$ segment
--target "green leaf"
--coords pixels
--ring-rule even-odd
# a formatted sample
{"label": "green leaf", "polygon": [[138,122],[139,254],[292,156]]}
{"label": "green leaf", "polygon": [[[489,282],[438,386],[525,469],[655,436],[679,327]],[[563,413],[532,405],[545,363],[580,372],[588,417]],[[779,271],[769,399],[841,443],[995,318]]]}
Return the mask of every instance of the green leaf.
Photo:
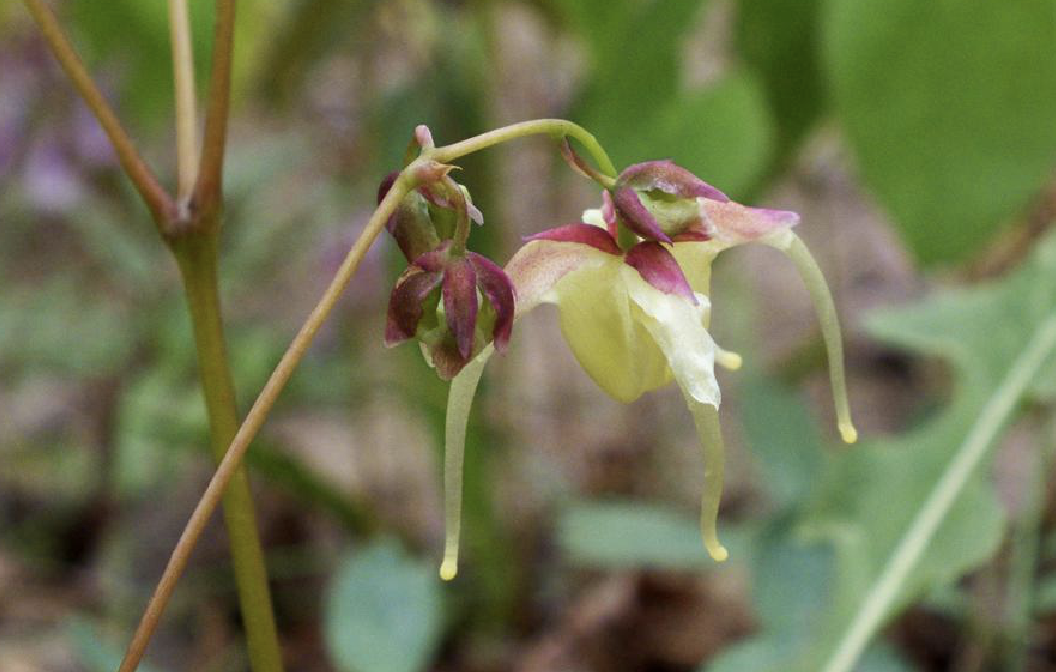
{"label": "green leaf", "polygon": [[[1004,522],[1001,508],[984,469],[972,468],[971,453],[984,458],[1045,360],[1052,358],[1052,338],[1056,331],[1056,237],[1050,236],[1039,245],[1033,256],[1010,278],[978,287],[944,292],[911,307],[874,314],[866,326],[883,340],[950,361],[956,376],[956,389],[946,409],[924,425],[900,438],[872,442],[836,461],[820,504],[812,513],[811,524],[855,530],[844,536],[841,597],[833,607],[831,624],[817,641],[825,658],[840,644],[851,641],[847,625],[862,616],[865,606],[886,605],[886,617],[927,588],[949,583],[992,555],[1001,540]],[[895,568],[921,540],[927,545],[903,580]],[[881,577],[890,576],[897,592],[892,603],[882,601]],[[939,516],[939,525],[931,534],[927,520],[930,515]],[[952,496],[948,510],[941,504],[944,495]]]}
{"label": "green leaf", "polygon": [[[667,506],[634,501],[608,501],[602,502],[576,501],[568,504],[561,512],[557,528],[557,543],[569,560],[578,565],[612,568],[646,568],[676,570],[696,570],[717,567],[702,547],[699,522],[696,516]],[[726,526],[720,530],[723,542],[730,549],[731,559],[741,562],[749,559],[749,530]]]}
{"label": "green leaf", "polygon": [[819,56],[819,23],[821,0],[739,0],[736,12],[735,35],[737,51],[745,62],[760,78],[777,122],[779,142],[782,152],[790,151],[817,120],[826,102],[825,86]]}
{"label": "green leaf", "polygon": [[742,72],[731,74],[703,90],[682,95],[653,111],[653,116],[644,119],[620,142],[611,147],[614,160],[620,165],[656,158],[669,158],[734,196],[746,193],[766,168],[772,154],[774,136],[773,125],[762,90],[754,77]]}
{"label": "green leaf", "polygon": [[987,0],[829,0],[824,17],[825,64],[839,114],[865,180],[896,221],[908,245],[925,263],[963,259],[994,235],[1002,223],[1022,208],[1050,177],[1056,158],[1056,49],[1056,3],[1052,0],[1019,0],[1010,3]]}
{"label": "green leaf", "polygon": [[[883,340],[923,355],[945,359],[953,368],[955,384],[949,403],[922,425],[902,436],[872,441],[828,455],[812,497],[788,513],[787,523],[776,525],[756,550],[757,560],[753,565],[756,606],[765,628],[751,650],[772,649],[783,670],[821,670],[867,602],[879,610],[881,624],[926,591],[950,584],[992,555],[1003,536],[1004,518],[986,469],[974,468],[964,455],[974,453],[984,459],[1031,383],[1046,371],[1044,356],[1051,361],[1056,332],[1056,235],[1041,241],[1031,259],[1007,279],[971,288],[945,291],[909,307],[875,313],[867,322],[868,329]],[[878,578],[891,570],[896,552],[901,554],[913,538],[927,543],[904,577],[893,574],[891,600],[875,600]],[[833,551],[835,560],[829,571],[808,572],[819,547]],[[948,511],[934,505],[937,483],[954,483],[942,489],[952,497]],[[920,523],[923,509],[937,515],[938,527],[931,533]],[[808,628],[795,618],[781,619],[782,612],[817,614]],[[801,591],[825,596],[823,608],[812,607]],[[747,672],[775,667],[742,668]]]}
{"label": "green leaf", "polygon": [[408,556],[393,539],[374,543],[349,556],[338,571],[327,597],[324,633],[329,654],[339,669],[345,672],[416,672],[426,668],[438,639],[442,618],[441,597],[434,567]]}
{"label": "green leaf", "polygon": [[741,416],[747,440],[760,470],[762,485],[770,494],[778,508],[784,508],[802,500],[815,488],[817,475],[822,465],[822,439],[816,424],[802,400],[785,386],[761,376],[747,377],[742,389],[742,395],[746,401]]}
{"label": "green leaf", "polygon": [[558,525],[558,543],[564,553],[576,564],[611,567],[650,567],[672,569],[698,569],[711,564],[701,545],[699,526],[696,520],[690,515],[657,505],[629,502],[577,502],[571,504],[562,512]]}

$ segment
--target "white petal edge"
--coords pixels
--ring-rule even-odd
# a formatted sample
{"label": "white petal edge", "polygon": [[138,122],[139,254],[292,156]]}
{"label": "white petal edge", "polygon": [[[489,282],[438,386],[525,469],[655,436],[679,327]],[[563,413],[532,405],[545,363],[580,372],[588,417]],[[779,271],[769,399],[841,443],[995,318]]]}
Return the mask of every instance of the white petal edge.
{"label": "white petal edge", "polygon": [[703,325],[705,314],[710,308],[709,298],[697,293],[698,305],[694,306],[683,297],[667,294],[647,284],[633,268],[625,266],[622,272],[632,302],[640,309],[640,322],[649,332],[665,356],[676,380],[688,398],[718,408],[720,403],[720,391],[714,372],[716,344]]}

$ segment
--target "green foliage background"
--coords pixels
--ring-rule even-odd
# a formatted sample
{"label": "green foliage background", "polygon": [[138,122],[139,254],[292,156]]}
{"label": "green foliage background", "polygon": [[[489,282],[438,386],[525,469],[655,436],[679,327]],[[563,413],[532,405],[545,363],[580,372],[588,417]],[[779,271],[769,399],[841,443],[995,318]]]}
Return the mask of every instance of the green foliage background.
{"label": "green foliage background", "polygon": [[[479,133],[528,109],[573,119],[594,132],[619,165],[669,156],[740,200],[764,202],[831,146],[887,229],[923,297],[913,305],[870,312],[851,332],[851,373],[875,367],[876,351],[914,366],[916,419],[898,418],[896,431],[837,453],[801,386],[823,367],[809,344],[775,368],[754,363],[727,398],[738,399],[726,425],[753,474],[723,525],[735,560],[715,568],[699,550],[691,500],[665,491],[663,477],[644,487],[594,487],[520,454],[536,439],[515,394],[517,363],[501,364],[481,394],[468,445],[465,578],[442,588],[432,578],[437,539],[433,491],[380,494],[336,480],[301,453],[287,431],[266,432],[249,457],[272,523],[269,550],[284,637],[320,662],[305,668],[376,672],[502,667],[571,605],[568,596],[600,576],[669,574],[742,584],[755,630],[691,662],[702,670],[747,672],[819,666],[997,385],[1044,318],[1056,311],[1055,240],[1045,237],[1056,147],[1056,0],[478,0],[469,2],[310,0],[241,0],[222,268],[230,347],[241,403],[252,400],[372,204],[378,178],[398,163],[413,125],[427,122],[441,143]],[[0,559],[33,568],[31,582],[68,588],[69,572],[88,567],[103,587],[48,626],[88,669],[107,669],[150,589],[158,562],[202,481],[206,432],[186,317],[172,267],[111,157],[90,148],[95,133],[16,2],[0,8],[0,407]],[[360,431],[377,403],[425,435],[424,458],[432,458],[442,431],[445,390],[412,350],[381,353],[385,293],[402,266],[392,245],[378,246],[351,295],[282,398],[277,421],[352,417]],[[171,78],[164,2],[80,0],[59,5],[61,17],[152,163],[171,182]],[[904,611],[938,613],[961,629],[979,618],[965,595],[973,571],[992,571],[1026,528],[1040,543],[1026,586],[1053,586],[1044,572],[1046,527],[1006,513],[987,467],[972,478],[887,619],[896,625]],[[517,197],[506,174],[508,153],[466,159],[462,175],[489,222],[472,236],[474,248],[503,262],[526,233],[503,222]],[[536,102],[508,74],[516,40],[529,40],[564,88]],[[688,450],[683,437],[660,421],[689,422],[639,403],[627,411],[632,443]],[[727,330],[750,360],[766,359],[753,334],[766,328],[767,311],[736,292]],[[210,604],[231,604],[230,583],[217,545],[191,574],[188,593]],[[157,669],[178,669],[180,647],[199,636],[193,598],[186,598],[159,648]],[[903,642],[880,637],[858,670],[930,670]],[[566,218],[586,204],[573,178],[545,174],[530,185]],[[199,89],[207,79],[213,3],[191,0]],[[1049,366],[1010,422],[1048,416],[1054,396]],[[531,470],[536,500],[519,510],[504,493],[512,467]],[[214,669],[244,668],[238,636],[226,636]],[[135,533],[157,521],[157,507],[168,509],[156,548]],[[997,257],[1006,277],[976,285],[975,270]],[[1018,622],[994,616],[987,626],[1011,639]],[[418,502],[414,515],[395,515],[386,497]],[[1016,646],[1005,642],[987,653],[995,660],[1014,660]],[[1031,451],[1045,466],[1042,434],[1035,431]],[[379,443],[367,451],[382,458],[395,448]],[[531,231],[565,222],[531,221]]]}

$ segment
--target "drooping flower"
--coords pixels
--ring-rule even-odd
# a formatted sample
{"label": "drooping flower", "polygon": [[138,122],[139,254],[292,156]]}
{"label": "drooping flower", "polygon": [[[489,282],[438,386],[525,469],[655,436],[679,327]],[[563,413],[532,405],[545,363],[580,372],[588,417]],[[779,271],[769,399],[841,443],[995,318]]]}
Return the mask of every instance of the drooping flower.
{"label": "drooping flower", "polygon": [[[562,333],[579,363],[600,388],[619,401],[629,402],[674,380],[680,388],[693,417],[704,451],[705,470],[701,517],[703,542],[710,555],[720,562],[728,556],[717,535],[716,523],[722,487],[724,450],[718,422],[719,388],[714,372],[715,362],[737,369],[741,358],[717,346],[707,330],[710,318],[709,288],[711,263],[725,249],[748,242],[761,242],[787,253],[807,284],[819,315],[827,347],[841,435],[848,443],[857,440],[846,402],[840,333],[832,301],[817,265],[792,229],[799,219],[797,213],[748,207],[732,202],[723,193],[668,160],[633,165],[624,171],[604,194],[602,208],[585,212],[582,221],[531,236],[505,267],[517,293],[516,318],[548,302],[558,307]],[[486,348],[454,378],[449,396],[445,463],[447,536],[441,576],[448,580],[457,573],[462,454],[466,421],[475,390],[491,348]],[[574,166],[590,174],[577,157],[571,156]]]}
{"label": "drooping flower", "polygon": [[[449,176],[452,166],[444,164],[427,164],[414,176],[417,187],[405,196],[386,224],[409,264],[393,289],[388,306],[385,343],[390,347],[411,339],[418,339],[426,359],[442,379],[450,380],[491,342],[503,350],[510,338],[514,314],[514,288],[503,269],[487,258],[466,249],[471,221],[482,222],[481,214],[473,205],[468,191]],[[432,139],[426,127],[419,125],[411,146],[432,147]],[[392,187],[398,173],[392,173],[382,181],[378,196],[379,203]]]}

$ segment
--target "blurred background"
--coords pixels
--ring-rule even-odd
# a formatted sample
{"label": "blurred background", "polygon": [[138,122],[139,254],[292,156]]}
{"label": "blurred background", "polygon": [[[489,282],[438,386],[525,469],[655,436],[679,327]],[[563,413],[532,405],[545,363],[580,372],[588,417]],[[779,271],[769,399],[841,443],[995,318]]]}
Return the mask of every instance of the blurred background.
{"label": "blurred background", "polygon": [[[696,519],[703,469],[692,421],[675,389],[664,389],[625,407],[609,399],[581,372],[562,340],[552,308],[519,322],[508,355],[491,360],[470,424],[462,572],[448,585],[436,579],[442,536],[439,473],[446,391],[413,346],[383,349],[384,307],[403,262],[392,240],[379,240],[250,451],[249,462],[287,667],[295,672],[549,671],[777,672],[830,654],[876,575],[1026,344],[1056,307],[1056,241],[1046,237],[1056,204],[1056,1],[963,0],[240,0],[222,261],[222,293],[239,402],[247,408],[370,215],[379,178],[397,166],[415,124],[427,123],[442,144],[528,117],[568,117],[594,132],[618,164],[671,157],[740,201],[801,212],[800,230],[833,287],[847,340],[851,401],[863,442],[838,447],[823,349],[808,296],[789,262],[771,249],[738,249],[718,261],[713,296],[716,339],[745,356],[745,369],[720,375],[729,466],[720,527],[732,559],[717,566],[701,550]],[[189,321],[176,270],[95,122],[59,70],[20,2],[0,5],[0,671],[112,670],[212,469]],[[981,471],[970,481],[857,669],[865,672],[1056,670],[1056,513],[1051,485],[1056,367],[1039,370]],[[172,84],[166,4],[160,0],[65,1],[52,4],[143,153],[168,184],[174,183]],[[561,162],[553,142],[530,138],[463,160],[460,174],[486,218],[470,246],[504,263],[524,235],[575,220],[600,194]],[[213,521],[150,648],[149,670],[248,670],[222,524]],[[207,80],[213,9],[207,0],[190,0],[200,89]]]}

